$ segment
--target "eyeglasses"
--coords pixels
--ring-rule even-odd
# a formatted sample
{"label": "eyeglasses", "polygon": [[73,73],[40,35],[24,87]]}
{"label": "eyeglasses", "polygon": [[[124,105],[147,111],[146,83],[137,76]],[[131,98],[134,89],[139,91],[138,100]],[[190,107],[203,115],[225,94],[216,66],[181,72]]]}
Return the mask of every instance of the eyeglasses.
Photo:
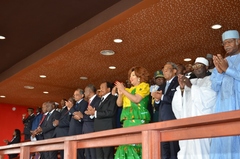
{"label": "eyeglasses", "polygon": [[224,46],[228,44],[230,44],[234,42],[236,40],[234,39],[229,39],[225,40],[222,44]]}
{"label": "eyeglasses", "polygon": [[198,63],[200,64],[195,64],[191,67],[194,69],[198,69],[202,67],[204,65],[202,64]]}

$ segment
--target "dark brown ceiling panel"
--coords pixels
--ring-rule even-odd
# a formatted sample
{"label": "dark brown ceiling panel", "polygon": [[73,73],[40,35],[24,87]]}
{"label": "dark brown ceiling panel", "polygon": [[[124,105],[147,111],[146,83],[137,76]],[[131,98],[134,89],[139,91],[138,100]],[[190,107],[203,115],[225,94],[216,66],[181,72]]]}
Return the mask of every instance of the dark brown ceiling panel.
{"label": "dark brown ceiling panel", "polygon": [[[56,15],[49,15],[50,20],[37,21],[36,19],[28,19],[28,21],[32,21],[36,23],[30,27],[29,23],[25,22],[25,26],[21,26],[17,31],[27,27],[29,31],[28,34],[34,34],[34,38],[26,38],[25,42],[20,45],[16,43],[8,45],[6,41],[0,41],[0,48],[6,49],[5,47],[17,48],[23,52],[29,52],[28,57],[14,66],[10,65],[13,69],[9,69],[0,75],[0,95],[5,95],[6,98],[0,99],[0,103],[21,104],[19,105],[34,106],[41,105],[44,101],[51,100],[59,102],[61,98],[67,98],[71,96],[76,88],[83,88],[90,83],[94,84],[98,87],[101,82],[106,80],[112,82],[116,80],[123,81],[127,80],[127,72],[129,68],[136,65],[146,67],[153,77],[154,71],[161,69],[164,64],[169,61],[177,63],[188,64],[182,60],[187,57],[193,59],[190,63],[193,63],[195,58],[199,56],[206,56],[207,53],[217,54],[218,53],[225,54],[221,44],[221,35],[225,30],[232,29],[240,30],[240,25],[238,21],[240,16],[238,0],[229,0],[221,1],[217,0],[187,1],[180,1],[176,0],[170,1],[148,0],[130,2],[126,1],[108,1],[108,5],[102,5],[102,12],[95,12],[95,16],[91,17],[71,28],[69,25],[72,16],[76,19],[71,11],[57,14],[64,17],[68,15],[64,23],[60,20],[55,22]],[[105,49],[110,49],[115,51],[115,55],[109,56],[100,55],[100,51]],[[47,13],[41,13],[40,10],[33,12],[34,17],[44,17],[48,14],[52,13],[50,8]],[[221,24],[223,28],[216,30],[210,29],[213,24]],[[123,43],[117,44],[113,42],[114,37],[123,39]],[[34,86],[34,90],[27,90],[22,87],[27,85]],[[36,24],[42,25],[38,32],[29,28],[38,28]],[[44,74],[48,77],[44,79],[39,78],[39,74]],[[88,80],[80,80],[80,76],[87,76]],[[108,66],[116,66],[116,70],[110,70]],[[10,58],[2,58],[4,62],[11,61]],[[56,24],[57,28],[51,26],[47,27],[45,25]],[[63,10],[63,6],[68,4],[62,4],[58,7]],[[0,33],[6,28],[0,27]],[[50,94],[43,94],[43,91],[48,91]],[[32,2],[31,7],[32,9],[36,2]],[[72,1],[76,4],[83,1]],[[44,41],[44,37],[48,38],[48,42]],[[15,24],[22,23],[19,19]],[[14,8],[20,12],[22,9]],[[17,41],[25,39],[12,39]],[[1,56],[8,56],[3,54],[1,50]],[[42,8],[47,7],[43,3]],[[59,28],[63,29],[60,34]],[[41,47],[38,42],[42,42]],[[10,31],[14,31],[13,27]],[[84,4],[86,9],[87,4]],[[85,12],[92,12],[88,10]]]}

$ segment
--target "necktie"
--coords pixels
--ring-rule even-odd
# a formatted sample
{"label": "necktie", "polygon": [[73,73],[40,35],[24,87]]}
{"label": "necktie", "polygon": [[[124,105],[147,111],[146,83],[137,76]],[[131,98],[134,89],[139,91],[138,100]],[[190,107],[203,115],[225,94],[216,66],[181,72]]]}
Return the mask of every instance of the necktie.
{"label": "necktie", "polygon": [[104,100],[104,97],[102,97],[100,102],[99,105],[99,107]]}
{"label": "necktie", "polygon": [[166,94],[167,91],[170,84],[171,83],[167,81],[166,83],[165,90],[164,94]]}
{"label": "necktie", "polygon": [[78,110],[78,104],[80,103],[76,103],[75,105],[75,109]]}
{"label": "necktie", "polygon": [[43,122],[46,116],[45,114],[44,114],[39,124],[40,127]]}
{"label": "necktie", "polygon": [[92,106],[90,105],[91,101],[91,100],[88,101],[88,106]]}
{"label": "necktie", "polygon": [[47,121],[48,121],[51,115],[51,113],[48,113]]}

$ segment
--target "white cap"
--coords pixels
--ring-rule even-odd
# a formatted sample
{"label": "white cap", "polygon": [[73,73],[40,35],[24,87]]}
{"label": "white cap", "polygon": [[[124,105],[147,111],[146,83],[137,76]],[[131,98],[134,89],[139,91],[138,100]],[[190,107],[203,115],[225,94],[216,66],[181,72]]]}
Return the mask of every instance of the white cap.
{"label": "white cap", "polygon": [[201,63],[207,66],[209,66],[209,62],[206,58],[202,57],[197,57],[195,61],[195,63]]}
{"label": "white cap", "polygon": [[239,39],[239,34],[237,30],[227,30],[229,31],[225,31],[222,35],[222,41],[223,41],[227,39]]}

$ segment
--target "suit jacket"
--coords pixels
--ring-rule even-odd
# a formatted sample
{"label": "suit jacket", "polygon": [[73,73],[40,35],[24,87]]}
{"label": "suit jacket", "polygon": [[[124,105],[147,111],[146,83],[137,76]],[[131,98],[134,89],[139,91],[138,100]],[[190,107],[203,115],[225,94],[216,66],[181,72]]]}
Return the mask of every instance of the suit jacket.
{"label": "suit jacket", "polygon": [[66,106],[60,113],[61,113],[61,115],[59,121],[59,125],[55,128],[55,132],[54,132],[53,136],[56,137],[68,136],[69,128],[70,119],[71,119],[69,115],[69,112]]}
{"label": "suit jacket", "polygon": [[[94,117],[92,120],[89,115],[83,114],[83,120],[82,118],[83,122],[83,133],[87,133],[94,132]],[[101,100],[101,98],[96,95],[93,99],[90,104],[93,108],[97,109],[97,107],[98,107]],[[86,109],[85,112],[87,109],[86,107]]]}
{"label": "suit jacket", "polygon": [[[164,121],[169,120],[176,119],[176,118],[172,110],[172,103],[171,105],[173,97],[176,90],[176,88],[179,84],[178,82],[178,78],[176,75],[171,82],[168,88],[168,89],[164,95],[163,99],[161,100],[159,104],[156,104],[155,102],[154,106],[157,107],[158,105],[159,109],[159,121]],[[164,86],[159,88],[159,90],[161,89],[163,93],[165,90],[164,91],[166,84],[164,84]],[[163,87],[164,89],[162,89]]]}
{"label": "suit jacket", "polygon": [[23,133],[27,135],[30,135],[30,130],[32,130],[32,123],[34,119],[35,115],[34,114],[30,116],[29,116],[25,119],[22,120],[24,125],[24,132]]}
{"label": "suit jacket", "polygon": [[69,129],[69,135],[75,135],[82,134],[83,120],[77,121],[79,120],[75,120],[72,116],[72,114],[76,111],[80,111],[81,113],[85,113],[83,112],[87,109],[88,103],[84,100],[83,99],[80,103],[76,103],[76,105],[75,105],[70,109],[69,113],[71,120],[70,118]]}
{"label": "suit jacket", "polygon": [[[21,139],[19,137],[15,137],[15,139],[14,137],[12,141],[8,143],[8,145],[17,143],[21,143],[20,142]],[[12,159],[18,156],[18,154],[9,154],[8,157],[9,155],[9,159]]]}
{"label": "suit jacket", "polygon": [[94,127],[95,131],[100,131],[105,130],[112,129],[116,127],[116,115],[117,105],[116,103],[117,97],[112,95],[113,94],[109,94],[103,102],[98,106],[96,110],[97,110],[97,118],[94,119]]}
{"label": "suit jacket", "polygon": [[38,128],[36,127],[38,127],[43,115],[44,114],[40,113],[36,115],[33,120],[31,130],[34,130]]}
{"label": "suit jacket", "polygon": [[55,130],[55,127],[53,125],[53,121],[55,120],[59,120],[60,116],[60,113],[58,111],[54,110],[51,114],[49,112],[48,115],[44,120],[44,121],[41,126],[44,139],[53,138],[53,134]]}

